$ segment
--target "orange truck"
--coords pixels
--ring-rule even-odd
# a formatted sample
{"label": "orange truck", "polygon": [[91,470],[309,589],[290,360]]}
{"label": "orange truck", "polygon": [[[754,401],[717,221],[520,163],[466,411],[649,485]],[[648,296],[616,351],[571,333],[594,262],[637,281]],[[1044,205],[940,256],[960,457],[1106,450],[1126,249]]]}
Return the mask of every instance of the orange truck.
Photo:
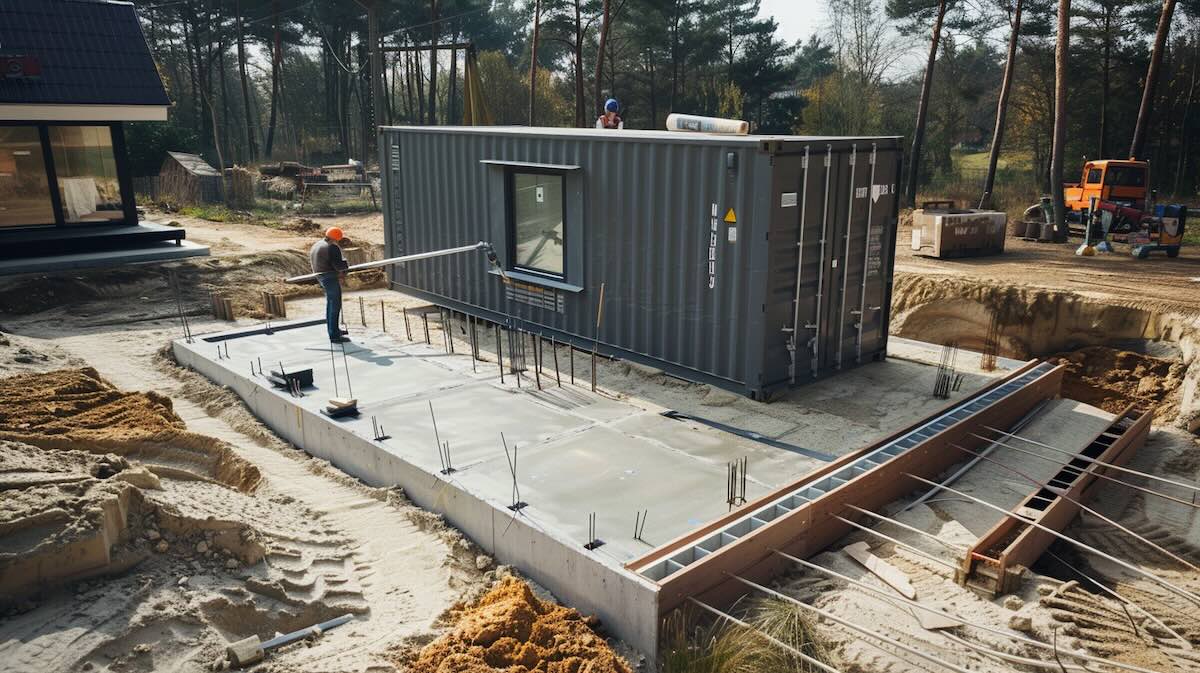
{"label": "orange truck", "polygon": [[1064,183],[1064,196],[1067,209],[1076,213],[1087,210],[1093,197],[1101,201],[1133,208],[1140,211],[1144,210],[1151,201],[1149,166],[1148,162],[1136,160],[1095,160],[1084,163],[1080,183]]}

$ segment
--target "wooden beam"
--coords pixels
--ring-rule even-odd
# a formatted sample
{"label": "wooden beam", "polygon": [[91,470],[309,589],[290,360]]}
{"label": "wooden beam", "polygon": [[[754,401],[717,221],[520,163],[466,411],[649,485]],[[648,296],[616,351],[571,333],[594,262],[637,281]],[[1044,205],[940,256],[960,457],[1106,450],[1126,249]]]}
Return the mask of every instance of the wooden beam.
{"label": "wooden beam", "polygon": [[[768,522],[666,577],[660,582],[659,603],[660,614],[665,614],[691,597],[719,606],[727,606],[746,593],[745,586],[731,579],[734,575],[758,581],[766,581],[786,571],[789,563],[773,551],[778,550],[802,558],[819,553],[852,531],[852,527],[838,518],[852,518],[846,504],[876,511],[922,486],[904,475],[908,473],[933,478],[963,459],[961,452],[951,447],[952,443],[977,448],[986,442],[972,436],[982,424],[1007,428],[1040,402],[1060,395],[1064,367],[1059,365],[965,419],[946,428],[906,451],[832,489],[828,492]],[[1023,367],[1005,380],[1009,380],[1027,371]],[[740,508],[737,515],[744,518],[748,509]]]}
{"label": "wooden beam", "polygon": [[[1009,591],[1015,568],[1031,566],[1056,539],[1053,535],[1010,516],[1005,516],[967,551],[962,561],[962,572],[958,574],[958,581],[979,591],[995,595]],[[1038,487],[1010,511],[1025,516],[1033,513],[1038,524],[1057,531],[1065,529],[1078,514],[1082,500],[1099,480],[1096,474],[1106,474],[1112,470],[1096,462],[1076,458],[1067,462],[1048,484],[1063,490],[1057,494],[1048,489]],[[1103,430],[1095,434],[1076,455],[1119,466],[1127,462],[1144,442],[1150,430],[1152,413],[1138,411],[1130,404]]]}

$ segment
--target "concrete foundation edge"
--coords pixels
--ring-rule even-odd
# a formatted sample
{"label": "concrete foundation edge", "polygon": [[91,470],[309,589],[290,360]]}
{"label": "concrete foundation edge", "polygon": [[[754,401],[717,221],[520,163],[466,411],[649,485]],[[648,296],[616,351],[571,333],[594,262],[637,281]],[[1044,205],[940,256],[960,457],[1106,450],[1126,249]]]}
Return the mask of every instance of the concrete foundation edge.
{"label": "concrete foundation edge", "polygon": [[563,540],[524,517],[514,518],[503,504],[490,502],[456,487],[340,426],[333,420],[290,404],[287,397],[259,381],[228,371],[192,350],[189,345],[178,340],[171,345],[177,361],[236,393],[256,416],[287,441],[374,487],[400,486],[416,505],[440,515],[500,562],[515,567],[569,605],[601,619],[604,628],[652,659],[656,656],[658,637],[658,586],[621,567],[616,561],[592,555],[574,542]]}

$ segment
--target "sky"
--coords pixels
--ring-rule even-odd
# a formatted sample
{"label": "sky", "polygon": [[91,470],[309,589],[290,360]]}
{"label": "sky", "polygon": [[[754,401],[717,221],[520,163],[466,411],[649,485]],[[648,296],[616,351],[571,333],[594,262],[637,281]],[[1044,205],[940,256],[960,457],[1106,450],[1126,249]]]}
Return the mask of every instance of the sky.
{"label": "sky", "polygon": [[779,37],[791,44],[800,39],[807,41],[808,37],[819,29],[825,18],[824,2],[820,0],[761,0],[760,13],[761,17],[774,16],[779,26]]}

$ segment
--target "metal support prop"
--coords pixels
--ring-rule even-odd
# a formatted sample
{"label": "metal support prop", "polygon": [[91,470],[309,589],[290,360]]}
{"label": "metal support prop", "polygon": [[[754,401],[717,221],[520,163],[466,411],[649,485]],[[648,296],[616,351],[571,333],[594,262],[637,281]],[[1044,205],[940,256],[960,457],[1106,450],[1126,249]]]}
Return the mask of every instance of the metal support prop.
{"label": "metal support prop", "polygon": [[402,310],[405,327],[406,335],[406,339],[410,342],[412,341],[411,328],[407,311],[407,307],[402,307]]}
{"label": "metal support prop", "polygon": [[386,325],[386,319],[385,304],[382,299],[380,302],[380,307],[381,327],[382,331],[386,333],[387,330]]}
{"label": "metal support prop", "polygon": [[871,168],[868,189],[868,207],[864,248],[862,276],[859,311],[857,326],[856,349],[856,363],[862,363],[863,332],[867,308],[865,303],[867,291],[870,253],[873,210],[875,199],[869,190],[874,190],[876,170],[877,144],[873,142],[870,157]]}
{"label": "metal support prop", "polygon": [[500,376],[500,382],[504,384],[504,370],[502,348],[501,328],[499,324],[495,324],[496,350]]}
{"label": "metal support prop", "polygon": [[835,368],[840,369],[842,365],[842,356],[844,341],[844,330],[846,322],[846,300],[848,292],[850,246],[854,208],[857,159],[857,143],[851,145],[852,147],[849,159],[851,169],[846,228],[843,236],[844,240],[843,275],[840,296],[840,307],[838,315],[838,341],[835,353]]}
{"label": "metal support prop", "polygon": [[797,248],[796,277],[793,305],[793,317],[788,346],[790,358],[789,374],[793,385],[797,380],[797,354],[799,345],[800,319],[800,300],[802,287],[803,273],[804,245],[807,203],[807,188],[809,165],[810,147],[806,145],[802,162],[803,175],[801,181],[799,190],[801,195],[800,216]]}
{"label": "metal support prop", "polygon": [[562,388],[557,349],[557,343],[552,335],[552,349],[555,371],[555,378],[558,387]]}

